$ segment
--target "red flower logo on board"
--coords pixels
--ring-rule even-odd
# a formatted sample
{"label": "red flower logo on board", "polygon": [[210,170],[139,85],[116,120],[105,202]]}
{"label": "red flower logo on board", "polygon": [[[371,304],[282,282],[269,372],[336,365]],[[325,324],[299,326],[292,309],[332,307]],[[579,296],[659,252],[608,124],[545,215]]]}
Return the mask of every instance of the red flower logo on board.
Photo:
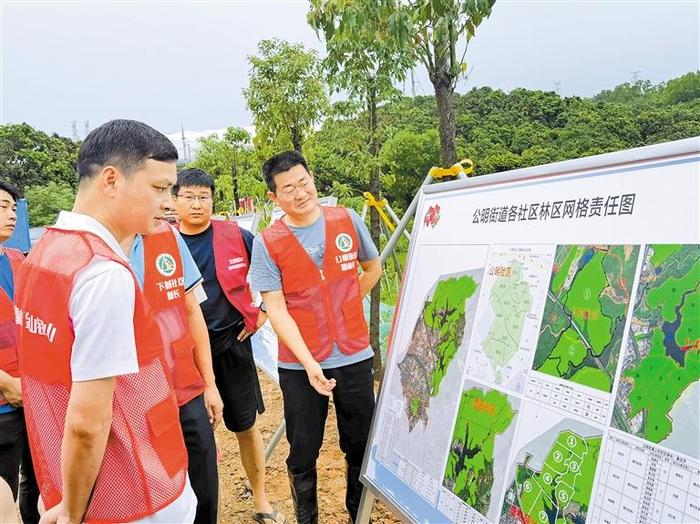
{"label": "red flower logo on board", "polygon": [[434,206],[430,206],[424,218],[424,226],[430,226],[433,228],[438,224],[440,217],[440,208],[439,204],[435,204]]}

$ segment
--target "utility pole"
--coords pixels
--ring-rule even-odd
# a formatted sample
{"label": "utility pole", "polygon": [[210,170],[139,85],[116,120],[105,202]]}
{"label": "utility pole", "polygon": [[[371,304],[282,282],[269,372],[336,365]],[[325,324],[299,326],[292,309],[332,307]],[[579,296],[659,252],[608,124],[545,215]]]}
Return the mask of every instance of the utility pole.
{"label": "utility pole", "polygon": [[76,120],[72,120],[71,123],[72,130],[73,140],[76,141],[79,139],[78,135],[77,126],[77,122]]}

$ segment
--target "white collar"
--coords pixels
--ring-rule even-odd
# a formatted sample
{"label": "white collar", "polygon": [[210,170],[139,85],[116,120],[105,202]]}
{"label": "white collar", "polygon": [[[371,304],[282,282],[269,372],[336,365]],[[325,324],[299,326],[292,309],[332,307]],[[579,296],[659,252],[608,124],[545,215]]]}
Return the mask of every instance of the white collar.
{"label": "white collar", "polygon": [[89,232],[94,234],[104,241],[112,250],[117,255],[128,263],[128,257],[114,236],[105,226],[89,215],[68,211],[61,211],[54,227],[59,229],[68,230]]}

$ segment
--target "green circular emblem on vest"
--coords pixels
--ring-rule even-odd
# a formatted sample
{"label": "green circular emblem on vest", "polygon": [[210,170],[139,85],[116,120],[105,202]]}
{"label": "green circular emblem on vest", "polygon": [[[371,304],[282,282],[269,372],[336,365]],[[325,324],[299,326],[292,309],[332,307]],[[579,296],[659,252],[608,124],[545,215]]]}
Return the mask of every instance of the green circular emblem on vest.
{"label": "green circular emblem on vest", "polygon": [[341,251],[347,253],[352,249],[353,245],[353,241],[350,235],[346,233],[341,233],[336,236],[335,243],[337,248]]}
{"label": "green circular emblem on vest", "polygon": [[160,274],[167,277],[171,276],[175,273],[176,269],[176,262],[173,256],[167,253],[164,253],[157,256],[156,261],[156,268]]}

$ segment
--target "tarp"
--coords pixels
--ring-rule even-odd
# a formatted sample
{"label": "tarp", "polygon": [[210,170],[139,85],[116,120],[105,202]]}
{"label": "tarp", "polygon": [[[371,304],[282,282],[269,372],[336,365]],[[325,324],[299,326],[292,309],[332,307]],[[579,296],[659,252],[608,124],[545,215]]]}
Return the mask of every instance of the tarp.
{"label": "tarp", "polygon": [[18,249],[24,253],[29,252],[31,246],[29,226],[27,204],[26,199],[19,199],[17,202],[17,222],[15,230],[12,236],[8,240],[3,243],[3,246]]}

